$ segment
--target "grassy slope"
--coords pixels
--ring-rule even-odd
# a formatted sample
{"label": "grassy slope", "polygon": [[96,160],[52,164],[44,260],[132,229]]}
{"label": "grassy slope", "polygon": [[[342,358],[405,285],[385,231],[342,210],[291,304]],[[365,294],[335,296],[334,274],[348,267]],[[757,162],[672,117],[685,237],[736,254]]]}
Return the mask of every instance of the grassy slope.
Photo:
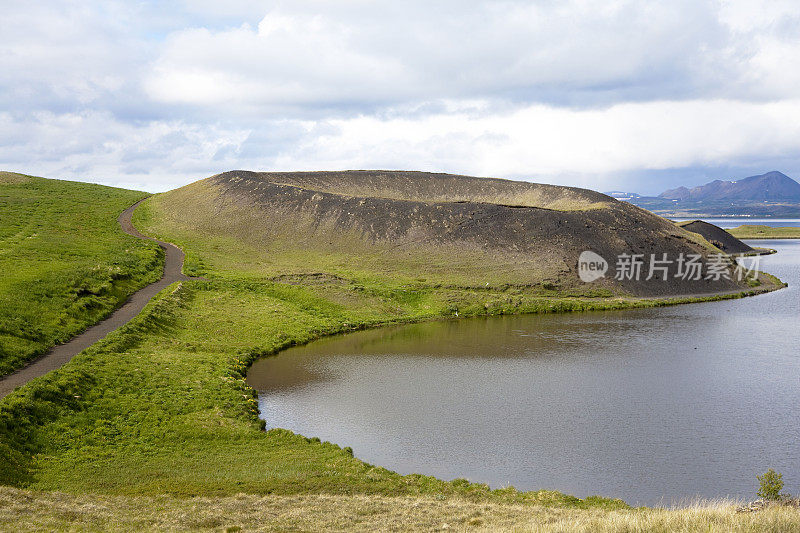
{"label": "grassy slope", "polygon": [[[625,509],[620,502],[596,498],[581,500],[549,491],[519,493],[511,489],[490,491],[488,487],[459,480],[446,482],[422,475],[402,476],[362,462],[345,449],[280,430],[261,432],[253,393],[242,380],[248,364],[257,357],[328,334],[387,323],[445,316],[511,312],[530,312],[659,305],[666,302],[569,297],[508,287],[484,289],[425,284],[407,279],[390,279],[358,271],[354,279],[308,276],[271,279],[275,271],[269,253],[232,238],[172,226],[165,214],[172,209],[167,195],[147,201],[134,219],[139,228],[183,246],[188,253],[190,270],[208,277],[207,281],[188,282],[165,291],[135,321],[77,357],[63,369],[40,379],[9,397],[0,408],[0,482],[37,489],[126,495],[231,496],[239,493],[363,495],[386,497],[424,496],[451,501],[538,505],[559,509]],[[177,499],[176,507],[195,505]]]}
{"label": "grassy slope", "polygon": [[743,225],[727,230],[727,231],[738,239],[796,239],[800,238],[800,228],[794,227],[772,227],[761,225]]}
{"label": "grassy slope", "polygon": [[144,197],[144,193],[90,184],[53,180],[0,172],[0,270],[3,274],[0,278],[0,375],[8,373],[56,344],[66,340],[107,315],[134,291],[157,278],[161,259],[159,247],[124,234],[116,223],[119,212]]}

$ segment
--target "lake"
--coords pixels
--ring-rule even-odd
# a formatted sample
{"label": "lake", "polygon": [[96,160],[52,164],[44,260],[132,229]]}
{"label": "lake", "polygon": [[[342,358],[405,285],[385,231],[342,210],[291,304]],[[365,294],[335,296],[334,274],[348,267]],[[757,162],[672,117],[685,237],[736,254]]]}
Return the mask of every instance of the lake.
{"label": "lake", "polygon": [[593,494],[621,498],[632,504],[653,505],[679,503],[695,497],[754,497],[758,475],[771,467],[783,473],[787,492],[800,493],[800,241],[758,241],[758,245],[778,249],[778,254],[763,257],[761,268],[790,283],[787,289],[752,298],[651,309],[555,315],[533,315],[445,321],[378,329],[324,339],[256,362],[247,381],[259,391],[259,407],[268,427],[278,427],[352,447],[358,458],[403,473],[425,473],[449,480],[460,476],[498,488],[509,485],[525,490],[552,488],[581,497]]}
{"label": "lake", "polygon": [[[723,228],[734,228],[743,225],[763,225],[771,227],[800,227],[800,219],[786,219],[764,218],[732,217],[726,217],[722,218],[702,218],[700,219]],[[698,218],[669,218],[675,222],[680,222],[694,220]]]}

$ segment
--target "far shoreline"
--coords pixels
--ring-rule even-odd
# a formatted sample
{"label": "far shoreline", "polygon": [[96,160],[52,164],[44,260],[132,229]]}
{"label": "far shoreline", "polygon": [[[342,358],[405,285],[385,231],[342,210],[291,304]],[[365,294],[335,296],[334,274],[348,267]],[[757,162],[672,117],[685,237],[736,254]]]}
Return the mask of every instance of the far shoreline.
{"label": "far shoreline", "polygon": [[800,239],[800,227],[772,227],[764,225],[741,225],[735,228],[730,228],[725,230],[730,234],[740,240],[779,240]]}

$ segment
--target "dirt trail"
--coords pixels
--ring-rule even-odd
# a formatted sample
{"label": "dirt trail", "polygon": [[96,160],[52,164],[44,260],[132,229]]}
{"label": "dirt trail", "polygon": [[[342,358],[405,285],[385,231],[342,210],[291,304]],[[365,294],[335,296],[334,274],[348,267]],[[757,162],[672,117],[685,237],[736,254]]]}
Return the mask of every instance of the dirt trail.
{"label": "dirt trail", "polygon": [[132,236],[157,242],[165,250],[165,260],[164,271],[161,279],[137,291],[119,308],[104,320],[90,327],[64,344],[53,347],[49,352],[13,373],[0,379],[0,398],[4,397],[20,386],[35,378],[43,375],[64,365],[74,356],[125,324],[137,316],[153,296],[169,285],[177,281],[193,279],[182,274],[184,252],[174,245],[144,236],[132,226],[132,214],[143,199],[127,209],[119,216],[118,221],[123,231]]}

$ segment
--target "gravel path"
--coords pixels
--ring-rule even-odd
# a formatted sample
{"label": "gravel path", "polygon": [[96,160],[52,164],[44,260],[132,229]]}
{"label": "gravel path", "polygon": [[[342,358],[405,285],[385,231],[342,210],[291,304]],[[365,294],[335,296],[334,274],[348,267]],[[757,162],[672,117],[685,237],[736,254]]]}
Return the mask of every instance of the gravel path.
{"label": "gravel path", "polygon": [[104,320],[90,327],[64,344],[53,347],[49,352],[13,373],[0,379],[0,398],[4,397],[18,387],[37,377],[41,376],[64,365],[74,356],[100,340],[113,331],[124,325],[137,316],[153,296],[173,282],[192,279],[182,274],[184,253],[175,245],[144,236],[132,226],[132,215],[141,200],[124,211],[118,218],[121,228],[130,235],[143,239],[154,240],[165,250],[165,262],[163,275],[161,279],[137,291],[119,308]]}

